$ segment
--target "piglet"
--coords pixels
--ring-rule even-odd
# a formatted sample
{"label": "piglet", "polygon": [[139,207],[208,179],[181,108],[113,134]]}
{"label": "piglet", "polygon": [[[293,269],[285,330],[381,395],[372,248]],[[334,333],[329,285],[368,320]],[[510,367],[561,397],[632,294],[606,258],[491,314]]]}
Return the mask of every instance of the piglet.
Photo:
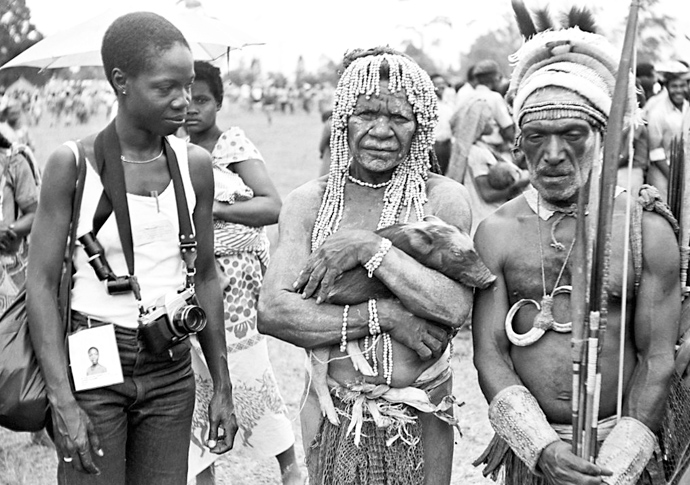
{"label": "piglet", "polygon": [[[447,276],[468,286],[484,289],[493,283],[496,278],[483,263],[476,252],[469,234],[449,224],[434,216],[426,216],[422,221],[396,224],[376,231],[378,235],[390,239],[393,245],[426,266],[436,270]],[[385,298],[393,296],[390,290],[376,277],[369,278],[366,271],[361,265],[340,275],[326,297],[327,302],[340,305],[361,303],[371,298]],[[330,349],[323,347],[314,349],[310,353],[312,372],[312,384],[318,397],[322,413],[334,426],[340,423],[332,401],[327,383],[327,366]],[[374,376],[374,371],[364,357],[357,341],[347,343],[347,351],[355,369],[366,376]]]}
{"label": "piglet", "polygon": [[[410,223],[401,223],[377,230],[377,234],[390,240],[393,245],[426,266],[436,270],[450,278],[471,287],[483,289],[492,284],[496,278],[480,259],[474,248],[473,242],[469,234],[449,224],[434,216],[427,216],[421,221]],[[326,302],[340,305],[361,303],[371,298],[385,298],[393,296],[391,292],[377,277],[369,278],[362,265],[340,274],[326,297]]]}

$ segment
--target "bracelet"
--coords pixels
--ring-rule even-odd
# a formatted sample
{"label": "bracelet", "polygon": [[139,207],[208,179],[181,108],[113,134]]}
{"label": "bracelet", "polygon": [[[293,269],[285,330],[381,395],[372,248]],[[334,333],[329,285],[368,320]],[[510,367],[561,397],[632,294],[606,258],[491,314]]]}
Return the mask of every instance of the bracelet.
{"label": "bracelet", "polygon": [[368,278],[372,278],[374,272],[380,265],[383,259],[391,247],[393,242],[386,238],[382,238],[378,249],[376,253],[364,264],[364,267],[367,271]]}
{"label": "bracelet", "polygon": [[595,464],[608,468],[614,472],[612,476],[602,477],[605,484],[619,484],[624,485],[635,484],[652,456],[657,444],[656,436],[645,424],[631,417],[622,417],[602,444]]}
{"label": "bracelet", "polygon": [[343,315],[341,331],[340,351],[344,353],[347,349],[347,321],[349,309],[349,305],[345,305],[343,309]]}
{"label": "bracelet", "polygon": [[393,368],[392,341],[389,333],[382,333],[383,343],[383,354],[382,358],[383,362],[383,376],[385,380],[387,385],[391,386]]}
{"label": "bracelet", "polygon": [[507,443],[518,458],[534,473],[540,456],[543,450],[550,444],[561,440],[548,421],[537,400],[526,387],[519,385],[512,385],[500,391],[492,400],[489,407],[489,421],[495,432]]}
{"label": "bracelet", "polygon": [[377,305],[377,299],[368,299],[368,309],[369,319],[368,323],[369,331],[372,336],[377,335],[381,333],[381,329],[378,316]]}

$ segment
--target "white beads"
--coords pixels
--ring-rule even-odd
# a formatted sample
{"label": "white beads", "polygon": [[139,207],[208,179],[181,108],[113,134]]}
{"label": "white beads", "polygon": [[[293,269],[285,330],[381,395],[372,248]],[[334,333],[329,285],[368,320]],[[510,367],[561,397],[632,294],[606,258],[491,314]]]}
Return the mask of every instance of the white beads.
{"label": "white beads", "polygon": [[369,331],[372,336],[375,336],[381,333],[381,329],[379,320],[378,315],[377,307],[377,303],[376,299],[368,299],[368,311],[369,319],[368,323]]}
{"label": "white beads", "polygon": [[348,319],[349,305],[345,305],[343,309],[343,315],[341,332],[340,351],[344,353],[347,349],[347,325],[348,325],[347,321]]}
{"label": "white beads", "polygon": [[393,368],[392,341],[389,333],[382,333],[383,345],[382,357],[383,367],[383,376],[385,380],[387,385],[391,386]]}
{"label": "white beads", "polygon": [[388,181],[382,182],[378,184],[372,184],[361,180],[352,176],[352,175],[348,174],[347,177],[350,181],[358,185],[374,189],[377,189],[385,187],[389,185],[391,181],[390,178]]}
{"label": "white beads", "polygon": [[364,267],[367,271],[368,278],[372,278],[376,269],[379,267],[383,259],[392,246],[392,242],[386,238],[382,238],[377,251],[364,265]]}
{"label": "white beads", "polygon": [[351,160],[347,137],[347,122],[353,112],[360,95],[378,95],[380,91],[380,70],[383,63],[387,63],[389,71],[389,91],[394,92],[403,90],[413,110],[417,123],[417,127],[408,156],[395,170],[384,192],[384,206],[376,229],[387,227],[400,221],[407,222],[413,211],[420,221],[424,215],[423,205],[427,202],[426,187],[430,165],[429,154],[434,142],[433,131],[438,119],[437,102],[433,84],[428,75],[412,60],[403,55],[382,52],[381,54],[364,56],[356,59],[345,69],[336,88],[330,144],[331,152],[331,164],[326,187],[312,233],[311,244],[312,251],[321,245],[326,238],[338,230],[344,210],[344,192]]}

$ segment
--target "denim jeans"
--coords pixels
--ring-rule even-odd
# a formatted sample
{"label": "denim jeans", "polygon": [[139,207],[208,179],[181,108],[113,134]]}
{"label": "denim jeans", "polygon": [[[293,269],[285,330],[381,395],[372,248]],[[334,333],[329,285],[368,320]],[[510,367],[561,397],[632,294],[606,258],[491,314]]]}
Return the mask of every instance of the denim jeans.
{"label": "denim jeans", "polygon": [[[124,383],[75,393],[76,400],[92,421],[104,453],[103,458],[91,453],[95,464],[101,471],[100,475],[91,475],[75,471],[72,466],[60,461],[58,468],[58,484],[63,485],[84,484],[97,485],[186,485],[187,466],[192,417],[195,399],[195,383],[191,365],[190,342],[186,340],[174,346],[167,353],[153,355],[144,348],[136,330],[115,326],[115,332],[123,373]],[[75,313],[73,328],[87,328],[86,318]]]}

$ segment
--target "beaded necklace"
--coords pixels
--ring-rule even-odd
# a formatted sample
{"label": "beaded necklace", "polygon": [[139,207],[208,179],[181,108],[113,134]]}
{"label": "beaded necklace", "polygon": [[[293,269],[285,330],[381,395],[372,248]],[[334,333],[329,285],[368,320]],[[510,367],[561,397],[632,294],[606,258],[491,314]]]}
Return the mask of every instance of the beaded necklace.
{"label": "beaded necklace", "polygon": [[372,184],[361,180],[349,174],[348,173],[347,177],[350,181],[360,186],[361,186],[373,189],[377,189],[382,188],[388,186],[391,182],[391,178],[387,181],[376,184]]}
{"label": "beaded necklace", "polygon": [[386,53],[358,58],[351,63],[342,75],[336,89],[330,143],[332,156],[327,184],[312,233],[311,244],[312,251],[319,247],[326,238],[338,230],[344,212],[344,189],[348,178],[351,158],[347,141],[347,124],[360,95],[371,96],[380,94],[380,70],[383,63],[387,63],[389,70],[388,89],[392,92],[403,90],[413,109],[418,126],[412,141],[409,155],[394,171],[384,193],[384,206],[376,229],[387,227],[398,222],[402,214],[404,222],[408,221],[413,210],[420,221],[424,214],[423,205],[427,202],[426,185],[430,163],[429,154],[434,142],[433,132],[437,121],[437,99],[429,76],[413,61],[404,56]]}

